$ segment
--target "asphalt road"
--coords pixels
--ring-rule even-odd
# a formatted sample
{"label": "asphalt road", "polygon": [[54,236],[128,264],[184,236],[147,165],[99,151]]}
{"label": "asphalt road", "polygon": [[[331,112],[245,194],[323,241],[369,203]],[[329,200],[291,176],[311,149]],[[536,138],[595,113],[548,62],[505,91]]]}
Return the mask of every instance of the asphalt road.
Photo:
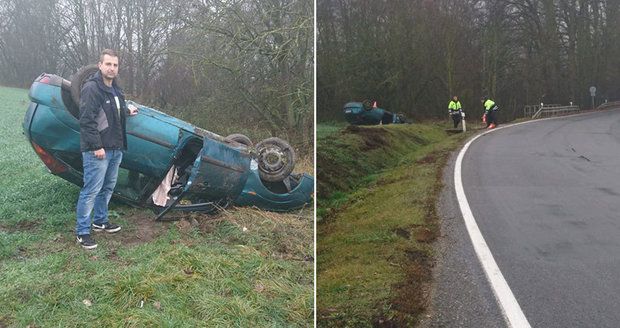
{"label": "asphalt road", "polygon": [[[620,110],[615,110],[534,122],[503,129],[481,137],[471,145],[463,160],[462,172],[464,189],[476,221],[503,275],[532,327],[620,327]],[[498,327],[505,326],[498,306],[471,247],[452,189],[448,187],[441,198],[440,212],[444,218],[436,277],[437,285],[432,300],[433,306],[425,325],[448,327]],[[444,182],[453,188],[450,172],[446,172]]]}

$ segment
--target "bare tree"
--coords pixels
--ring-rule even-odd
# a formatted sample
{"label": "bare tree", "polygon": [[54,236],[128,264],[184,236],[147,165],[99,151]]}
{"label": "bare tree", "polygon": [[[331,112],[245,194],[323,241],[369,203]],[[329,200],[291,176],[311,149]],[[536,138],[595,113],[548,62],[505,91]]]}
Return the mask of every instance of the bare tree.
{"label": "bare tree", "polygon": [[0,2],[0,83],[25,87],[42,71],[54,72],[67,78],[81,66],[95,63],[102,48],[114,48],[120,52],[122,64],[120,73],[125,90],[134,97],[190,118],[197,124],[211,126],[244,123],[255,128],[268,129],[272,135],[288,136],[306,144],[311,139],[313,122],[313,5],[311,0],[232,0],[194,0],[183,2],[168,0],[9,0]]}
{"label": "bare tree", "polygon": [[478,98],[484,94],[494,97],[502,106],[502,115],[508,119],[519,114],[523,105],[535,103],[567,103],[571,101],[585,105],[589,103],[588,87],[594,84],[607,99],[620,99],[618,67],[619,2],[615,1],[591,0],[451,0],[423,1],[317,0],[317,64],[318,116],[320,120],[343,119],[339,109],[345,102],[370,98],[377,100],[390,110],[404,112],[415,118],[437,117],[444,114],[449,95],[460,95],[465,108],[478,109]]}

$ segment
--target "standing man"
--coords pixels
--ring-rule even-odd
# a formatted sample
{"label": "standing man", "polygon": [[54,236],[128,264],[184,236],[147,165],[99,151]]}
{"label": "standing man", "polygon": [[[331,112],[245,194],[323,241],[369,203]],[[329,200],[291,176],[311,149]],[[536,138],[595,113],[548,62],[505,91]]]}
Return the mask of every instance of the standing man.
{"label": "standing man", "polygon": [[84,249],[93,249],[97,247],[95,240],[90,236],[91,224],[91,212],[93,212],[93,222],[92,227],[94,231],[104,231],[112,233],[120,231],[121,227],[109,222],[108,213],[108,205],[117,181],[118,171],[122,158],[122,151],[127,149],[126,128],[126,115],[137,115],[137,108],[128,109],[122,91],[118,86],[115,79],[118,74],[119,58],[115,51],[107,48],[101,52],[98,64],[99,70],[89,78],[81,89],[80,102],[80,145],[83,162],[83,184],[77,204],[77,218],[76,226],[77,240]]}
{"label": "standing man", "polygon": [[458,128],[457,127],[460,122],[462,118],[462,109],[460,101],[459,101],[457,96],[453,96],[452,100],[449,103],[448,108],[454,124],[454,128]]}
{"label": "standing man", "polygon": [[483,116],[483,121],[487,124],[486,128],[491,129],[495,128],[497,125],[497,112],[499,108],[494,101],[490,99],[486,96],[480,98],[483,105],[485,112]]}

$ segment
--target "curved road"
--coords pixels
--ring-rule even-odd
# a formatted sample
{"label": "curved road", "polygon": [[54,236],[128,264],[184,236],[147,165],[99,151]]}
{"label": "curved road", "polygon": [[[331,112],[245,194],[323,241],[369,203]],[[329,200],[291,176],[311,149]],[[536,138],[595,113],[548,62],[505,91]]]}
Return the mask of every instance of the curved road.
{"label": "curved road", "polygon": [[[533,327],[620,327],[620,110],[613,110],[539,121],[510,127],[482,136],[472,143],[462,160],[462,183],[473,215],[497,264],[529,323]],[[446,258],[439,260],[438,287],[433,297],[434,311],[430,326],[494,326],[505,325],[479,264],[473,252],[462,222],[450,222],[455,219],[462,220],[461,213],[454,210],[454,199],[444,200],[440,212],[448,217],[442,228],[446,238],[439,250]],[[455,272],[460,265],[467,273]],[[454,315],[455,305],[462,307]]]}

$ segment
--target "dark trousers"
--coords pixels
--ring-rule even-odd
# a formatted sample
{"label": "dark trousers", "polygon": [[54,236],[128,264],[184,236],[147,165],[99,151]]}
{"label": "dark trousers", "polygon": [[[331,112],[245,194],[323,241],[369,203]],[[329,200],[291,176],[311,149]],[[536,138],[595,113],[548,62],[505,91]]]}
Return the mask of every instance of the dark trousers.
{"label": "dark trousers", "polygon": [[461,113],[459,112],[455,112],[457,113],[452,113],[451,116],[454,124],[454,128],[456,128],[460,122],[462,118]]}
{"label": "dark trousers", "polygon": [[496,125],[496,126],[498,125],[497,120],[497,110],[491,110],[487,113],[486,120],[487,127],[492,123]]}

